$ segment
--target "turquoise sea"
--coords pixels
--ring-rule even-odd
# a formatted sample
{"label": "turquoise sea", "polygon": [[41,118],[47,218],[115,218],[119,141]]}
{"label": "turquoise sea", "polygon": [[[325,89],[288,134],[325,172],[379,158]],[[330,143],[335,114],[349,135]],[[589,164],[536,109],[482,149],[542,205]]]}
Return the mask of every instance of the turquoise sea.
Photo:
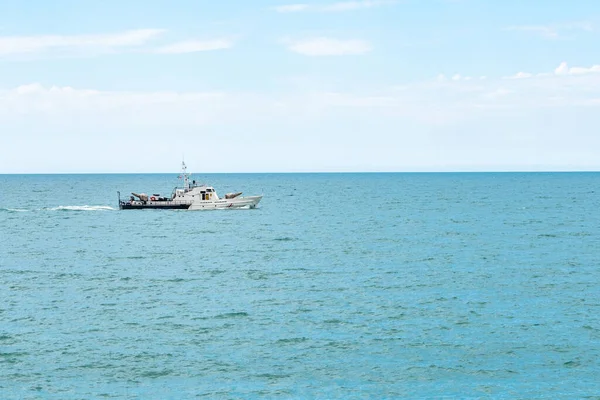
{"label": "turquoise sea", "polygon": [[252,210],[188,211],[118,211],[116,192],[171,193],[178,174],[54,175],[0,175],[0,399],[248,399],[389,399],[393,398],[600,399],[600,173],[377,173],[369,174],[197,174],[194,178],[214,185],[219,194],[238,190],[248,195],[265,193],[259,208]]}

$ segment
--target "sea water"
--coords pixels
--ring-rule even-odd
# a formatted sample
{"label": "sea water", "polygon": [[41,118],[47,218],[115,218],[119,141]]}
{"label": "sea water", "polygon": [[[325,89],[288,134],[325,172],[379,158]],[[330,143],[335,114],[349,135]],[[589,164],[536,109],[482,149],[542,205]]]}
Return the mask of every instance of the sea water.
{"label": "sea water", "polygon": [[177,182],[175,174],[116,175],[0,175],[0,399],[38,399],[343,398],[600,398],[600,173],[485,173],[395,174],[214,174],[194,177],[212,184],[220,194],[242,190],[246,195],[265,194],[257,209],[206,211],[156,210],[118,211],[117,190],[127,199],[131,191],[169,195]]}

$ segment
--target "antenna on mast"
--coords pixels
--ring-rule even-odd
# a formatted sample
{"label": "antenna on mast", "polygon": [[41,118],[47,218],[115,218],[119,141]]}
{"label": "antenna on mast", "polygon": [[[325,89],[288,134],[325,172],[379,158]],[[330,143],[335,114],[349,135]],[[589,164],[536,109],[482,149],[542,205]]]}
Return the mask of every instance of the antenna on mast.
{"label": "antenna on mast", "polygon": [[190,189],[189,180],[189,175],[187,172],[187,167],[183,159],[182,160],[182,172],[180,176],[184,181],[184,190],[186,190]]}

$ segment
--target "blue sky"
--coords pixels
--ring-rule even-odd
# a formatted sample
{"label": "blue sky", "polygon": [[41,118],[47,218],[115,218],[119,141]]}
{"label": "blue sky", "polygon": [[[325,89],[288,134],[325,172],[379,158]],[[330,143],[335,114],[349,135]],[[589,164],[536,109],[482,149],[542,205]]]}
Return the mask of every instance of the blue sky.
{"label": "blue sky", "polygon": [[176,170],[183,155],[193,172],[589,170],[600,170],[600,50],[600,4],[596,1],[373,0],[337,1],[152,1],[0,0],[0,173],[59,172],[166,172]]}

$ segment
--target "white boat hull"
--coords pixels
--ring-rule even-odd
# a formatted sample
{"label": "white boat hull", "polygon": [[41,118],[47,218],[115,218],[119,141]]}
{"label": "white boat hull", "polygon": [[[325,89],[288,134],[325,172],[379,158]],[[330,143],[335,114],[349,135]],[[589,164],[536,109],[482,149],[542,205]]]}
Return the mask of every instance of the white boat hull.
{"label": "white boat hull", "polygon": [[252,208],[255,208],[261,200],[263,196],[250,196],[246,197],[238,197],[231,199],[223,199],[202,201],[202,200],[193,202],[187,210],[204,210],[227,209]]}
{"label": "white boat hull", "polygon": [[146,209],[169,209],[202,210],[255,208],[261,200],[263,196],[251,196],[241,197],[242,192],[227,193],[224,198],[220,198],[214,188],[203,184],[197,185],[195,180],[191,181],[184,162],[182,162],[182,173],[179,177],[183,179],[183,187],[175,187],[170,197],[166,197],[156,193],[149,195],[142,193],[131,192],[132,195],[129,201],[122,201],[119,194],[119,208],[123,210]]}

